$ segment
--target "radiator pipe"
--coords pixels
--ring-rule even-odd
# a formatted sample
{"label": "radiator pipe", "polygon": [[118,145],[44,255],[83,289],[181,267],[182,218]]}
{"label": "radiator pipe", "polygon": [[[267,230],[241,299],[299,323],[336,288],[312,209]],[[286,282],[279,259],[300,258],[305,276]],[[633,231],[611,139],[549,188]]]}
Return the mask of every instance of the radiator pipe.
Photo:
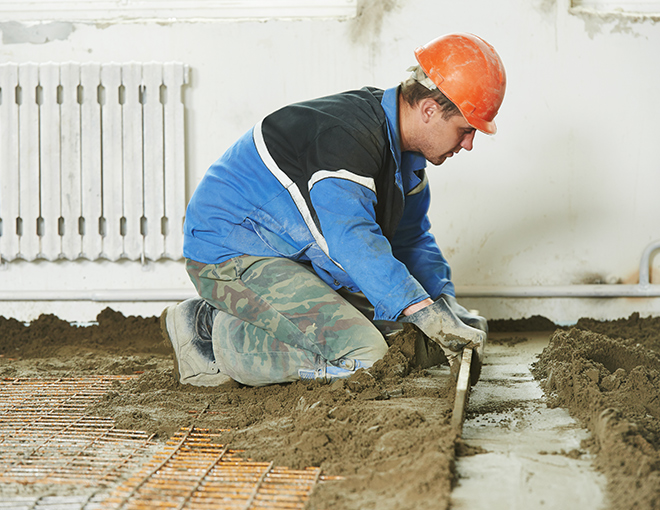
{"label": "radiator pipe", "polygon": [[[660,239],[649,244],[643,252],[639,269],[639,283],[634,285],[630,284],[587,284],[548,286],[457,286],[456,291],[457,297],[464,298],[651,298],[660,297],[660,284],[650,284],[649,267],[652,254],[660,248]],[[138,289],[132,290],[116,289],[114,290],[42,290],[0,291],[0,301],[82,301],[105,302],[141,302],[145,301],[164,302],[178,302],[197,295],[194,290],[172,289]]]}
{"label": "radiator pipe", "polygon": [[648,244],[644,250],[640,261],[639,272],[639,283],[635,285],[629,284],[602,284],[590,285],[584,284],[553,286],[468,286],[462,287],[458,286],[456,290],[457,296],[475,298],[495,297],[508,298],[641,298],[660,297],[660,284],[650,284],[649,271],[651,257],[654,252],[660,249],[660,239]]}
{"label": "radiator pipe", "polygon": [[660,285],[656,284],[641,285],[609,284],[577,284],[575,285],[540,286],[465,286],[456,288],[457,297],[464,298],[587,298],[647,298],[660,297]]}
{"label": "radiator pipe", "polygon": [[194,290],[172,289],[112,289],[108,290],[35,290],[13,291],[0,291],[0,301],[81,301],[104,302],[142,302],[155,301],[172,302],[181,301],[197,295]]}
{"label": "radiator pipe", "polygon": [[475,298],[495,297],[506,298],[641,298],[660,297],[660,284],[650,284],[649,271],[651,257],[654,252],[660,249],[660,239],[648,244],[644,250],[640,261],[639,272],[639,283],[635,285],[629,284],[606,284],[588,285],[584,284],[553,286],[468,286],[462,287],[458,286],[456,290],[457,296]]}
{"label": "radiator pipe", "polygon": [[[456,286],[456,294],[458,298],[656,298],[660,297],[660,284],[636,285],[612,284],[579,284],[577,285],[540,286]],[[103,302],[178,302],[197,295],[195,291],[187,291],[179,289],[143,289],[129,290],[120,289],[116,290],[87,290],[15,291],[0,291],[0,301],[80,301]]]}
{"label": "radiator pipe", "polygon": [[639,274],[639,285],[643,287],[651,286],[649,276],[649,271],[651,256],[656,250],[660,250],[660,239],[651,243],[644,249],[640,263]]}

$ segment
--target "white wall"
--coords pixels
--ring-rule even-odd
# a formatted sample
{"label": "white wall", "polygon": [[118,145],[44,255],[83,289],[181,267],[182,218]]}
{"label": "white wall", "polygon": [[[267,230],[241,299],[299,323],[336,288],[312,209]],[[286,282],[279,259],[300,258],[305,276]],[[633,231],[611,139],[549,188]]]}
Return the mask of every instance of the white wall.
{"label": "white wall", "polygon": [[[0,62],[95,61],[182,61],[191,67],[191,84],[185,91],[187,139],[188,198],[208,166],[237,138],[265,113],[290,102],[366,85],[390,87],[406,77],[405,69],[414,63],[413,48],[447,31],[475,32],[496,47],[506,65],[508,80],[507,93],[497,121],[500,132],[491,138],[478,133],[472,153],[462,153],[438,168],[430,168],[433,230],[452,265],[456,285],[562,285],[602,280],[635,283],[642,249],[660,236],[660,144],[658,140],[660,73],[660,25],[647,21],[570,15],[569,0],[514,0],[507,2],[468,0],[452,3],[433,0],[363,1],[362,16],[351,20],[285,20],[253,21],[65,23],[36,25],[1,20]],[[182,262],[133,263],[129,262],[26,263],[12,262],[0,267],[0,290],[79,289],[176,289],[192,293]],[[583,315],[604,318],[624,317],[633,311],[658,315],[660,301],[648,299],[528,299],[466,299],[466,304],[493,318],[523,317],[536,313],[567,323]],[[0,314],[28,320],[45,311],[72,320],[90,320],[108,303],[1,301]],[[110,303],[125,313],[156,315],[166,303]],[[654,283],[660,283],[660,256],[655,259]]]}

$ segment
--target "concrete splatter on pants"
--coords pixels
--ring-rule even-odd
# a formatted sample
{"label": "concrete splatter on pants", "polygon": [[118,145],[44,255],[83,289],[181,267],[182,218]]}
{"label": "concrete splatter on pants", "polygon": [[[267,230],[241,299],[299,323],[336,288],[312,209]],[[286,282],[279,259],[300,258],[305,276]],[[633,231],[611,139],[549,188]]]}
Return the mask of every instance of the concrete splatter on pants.
{"label": "concrete splatter on pants", "polygon": [[386,354],[387,345],[381,333],[363,314],[321,280],[309,266],[283,258],[240,256],[220,264],[203,264],[188,259],[186,266],[188,273],[200,296],[220,311],[214,321],[212,334],[214,355],[221,372],[244,384],[254,386],[298,380],[300,369],[316,369],[348,360],[358,360],[367,368]]}

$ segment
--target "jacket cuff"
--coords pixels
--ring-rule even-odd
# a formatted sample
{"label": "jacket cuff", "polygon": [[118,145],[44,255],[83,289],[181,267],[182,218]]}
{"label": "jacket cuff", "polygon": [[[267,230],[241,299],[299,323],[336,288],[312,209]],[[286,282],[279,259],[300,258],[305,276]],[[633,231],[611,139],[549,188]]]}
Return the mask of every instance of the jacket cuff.
{"label": "jacket cuff", "polygon": [[395,287],[374,306],[374,320],[396,321],[403,310],[412,304],[416,303],[430,297],[418,281],[412,276],[408,276]]}
{"label": "jacket cuff", "polygon": [[455,298],[455,288],[453,282],[449,281],[450,280],[445,280],[444,284],[439,289],[435,289],[431,295],[432,299],[435,301],[443,294],[447,294]]}

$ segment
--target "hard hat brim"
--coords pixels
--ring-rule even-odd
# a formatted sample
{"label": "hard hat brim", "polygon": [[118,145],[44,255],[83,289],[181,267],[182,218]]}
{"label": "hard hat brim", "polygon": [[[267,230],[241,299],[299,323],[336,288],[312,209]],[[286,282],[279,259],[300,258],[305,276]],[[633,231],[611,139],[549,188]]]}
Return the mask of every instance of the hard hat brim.
{"label": "hard hat brim", "polygon": [[492,121],[485,121],[481,119],[475,118],[469,119],[464,116],[466,120],[471,126],[480,131],[488,135],[494,135],[497,131],[497,127],[494,120]]}

